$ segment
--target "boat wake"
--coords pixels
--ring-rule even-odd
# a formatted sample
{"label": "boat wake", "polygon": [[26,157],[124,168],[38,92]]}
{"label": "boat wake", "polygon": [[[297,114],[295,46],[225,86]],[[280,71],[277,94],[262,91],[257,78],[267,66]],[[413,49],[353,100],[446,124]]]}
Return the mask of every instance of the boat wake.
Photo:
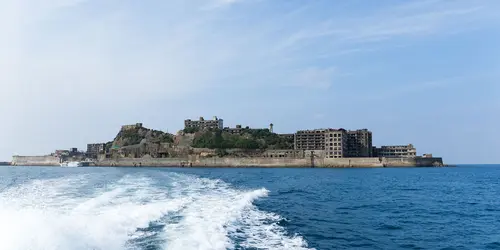
{"label": "boat wake", "polygon": [[288,234],[285,228],[278,224],[282,219],[279,215],[260,210],[254,205],[254,201],[268,195],[268,189],[238,190],[219,180],[206,179],[188,175],[165,172],[161,178],[133,175],[127,175],[109,182],[90,175],[82,175],[56,179],[36,180],[14,184],[0,192],[0,249],[16,250],[21,249],[42,249],[46,250],[65,249],[165,249],[169,250],[184,249],[307,249],[307,244],[302,237]]}

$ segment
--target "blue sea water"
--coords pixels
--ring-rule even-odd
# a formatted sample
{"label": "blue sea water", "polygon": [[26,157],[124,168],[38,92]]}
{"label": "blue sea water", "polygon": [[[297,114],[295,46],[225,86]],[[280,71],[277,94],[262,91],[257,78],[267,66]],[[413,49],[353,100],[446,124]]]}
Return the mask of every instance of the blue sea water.
{"label": "blue sea water", "polygon": [[105,250],[124,249],[340,249],[500,249],[500,166],[479,166],[470,165],[452,168],[318,169],[186,169],[150,168],[92,168],[0,167],[0,249],[12,250],[25,249],[101,249]]}

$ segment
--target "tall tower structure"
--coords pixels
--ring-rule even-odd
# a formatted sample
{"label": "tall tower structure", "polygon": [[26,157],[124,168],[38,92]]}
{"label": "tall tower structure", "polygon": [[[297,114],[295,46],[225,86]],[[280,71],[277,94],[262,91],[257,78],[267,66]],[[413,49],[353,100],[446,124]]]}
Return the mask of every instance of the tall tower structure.
{"label": "tall tower structure", "polygon": [[274,126],[272,122],[270,125],[270,132],[273,133],[273,128]]}

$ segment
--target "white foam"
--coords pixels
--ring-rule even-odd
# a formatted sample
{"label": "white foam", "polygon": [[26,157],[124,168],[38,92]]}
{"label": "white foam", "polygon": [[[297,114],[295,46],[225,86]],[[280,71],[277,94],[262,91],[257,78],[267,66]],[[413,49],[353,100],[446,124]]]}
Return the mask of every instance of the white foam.
{"label": "white foam", "polygon": [[233,189],[223,182],[197,178],[190,178],[185,176],[176,181],[176,191],[190,196],[194,200],[187,208],[181,211],[182,220],[178,223],[170,224],[165,227],[166,249],[171,250],[184,249],[217,250],[234,249],[236,246],[235,237],[247,239],[240,245],[244,247],[264,249],[307,249],[307,244],[300,236],[288,237],[284,228],[276,225],[281,218],[276,215],[258,210],[253,204],[256,199],[267,196],[269,191],[265,189],[247,191]]}
{"label": "white foam", "polygon": [[[44,181],[36,181],[4,191],[0,195],[0,249],[16,250],[21,249],[42,249],[46,250],[67,249],[123,249],[127,247],[128,240],[132,238],[138,228],[148,227],[151,221],[157,220],[170,211],[176,211],[189,201],[185,199],[169,199],[159,196],[160,192],[144,183],[144,179],[140,180],[144,189],[130,192],[132,189],[136,189],[139,182],[124,183],[123,181],[117,183],[108,190],[86,198],[78,197],[68,191],[84,184],[79,178],[77,179],[60,179]],[[59,208],[58,204],[66,204]]]}
{"label": "white foam", "polygon": [[[159,240],[164,239],[164,249],[171,250],[183,249],[220,250],[239,248],[278,249],[306,249],[307,245],[301,236],[290,236],[278,223],[282,218],[278,215],[260,210],[252,203],[257,199],[266,197],[270,191],[265,189],[249,190],[238,190],[219,180],[213,180],[175,173],[163,173],[160,185],[150,178],[135,175],[123,177],[97,189],[92,183],[99,180],[99,176],[85,175],[47,180],[36,180],[16,186],[0,192],[0,249],[17,250],[29,250],[90,249],[97,250],[140,249],[133,241],[158,236],[157,232],[136,230],[140,228],[147,228],[152,222],[165,226]],[[82,188],[87,194],[82,197]]]}

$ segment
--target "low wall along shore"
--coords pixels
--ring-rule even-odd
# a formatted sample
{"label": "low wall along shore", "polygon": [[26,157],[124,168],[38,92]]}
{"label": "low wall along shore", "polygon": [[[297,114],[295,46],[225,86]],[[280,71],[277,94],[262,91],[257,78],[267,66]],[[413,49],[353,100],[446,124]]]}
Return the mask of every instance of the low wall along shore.
{"label": "low wall along shore", "polygon": [[344,158],[332,159],[328,158],[324,159],[312,159],[270,158],[259,158],[255,157],[249,158],[220,158],[214,157],[212,158],[164,158],[160,159],[146,158],[123,158],[114,160],[110,159],[102,160],[97,163],[98,166],[145,166],[198,167],[317,167],[321,168],[350,167],[407,167],[442,166],[443,162],[441,158]]}
{"label": "low wall along shore", "polygon": [[58,157],[52,156],[13,156],[12,160],[11,165],[18,166],[59,166],[60,160]]}
{"label": "low wall along shore", "polygon": [[[221,158],[215,157],[210,158],[194,157],[183,158],[153,158],[149,157],[139,158],[130,158],[104,159],[95,163],[96,166],[140,166],[163,167],[317,167],[321,168],[350,167],[413,167],[436,166],[442,166],[443,162],[441,158],[341,158],[336,159],[326,158],[317,158],[313,159],[309,158],[300,159],[286,158],[263,158],[258,157],[240,158],[235,158],[225,157]],[[53,156],[13,156],[12,165],[19,166],[59,166],[60,159]]]}

